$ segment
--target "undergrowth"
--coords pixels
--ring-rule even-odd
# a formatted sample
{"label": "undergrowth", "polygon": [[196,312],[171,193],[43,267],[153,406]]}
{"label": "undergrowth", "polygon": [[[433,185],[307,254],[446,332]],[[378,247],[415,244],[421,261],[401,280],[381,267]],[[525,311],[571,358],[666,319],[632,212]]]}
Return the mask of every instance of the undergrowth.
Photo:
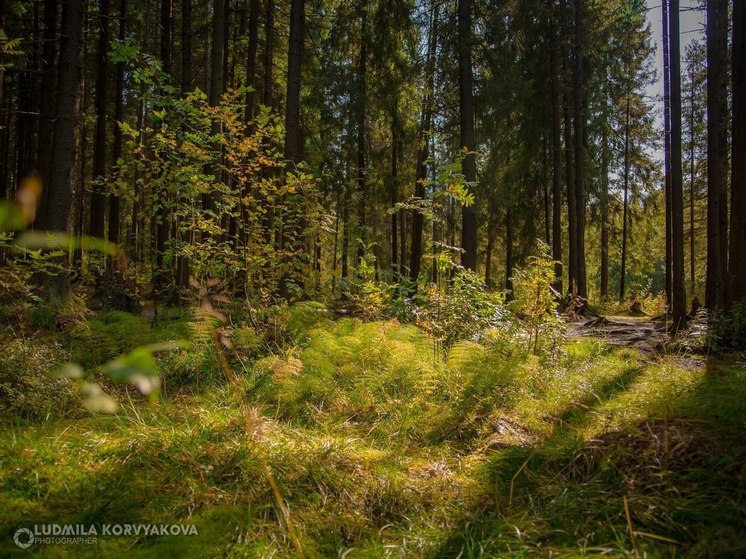
{"label": "undergrowth", "polygon": [[257,318],[273,327],[259,331],[247,320],[227,328],[224,354],[238,377],[237,387],[262,419],[252,436],[256,445],[246,446],[247,429],[233,391],[222,377],[208,333],[188,316],[163,317],[159,324],[116,313],[102,314],[73,330],[64,341],[72,352],[95,346],[87,366],[94,371],[100,361],[135,344],[186,336],[193,345],[158,358],[167,386],[181,386],[150,405],[119,393],[120,412],[113,416],[45,417],[35,422],[5,425],[0,434],[0,552],[20,555],[11,538],[19,527],[45,523],[195,523],[199,537],[101,537],[97,546],[38,547],[46,557],[296,557],[264,470],[264,460],[275,476],[307,557],[571,557],[603,554],[616,557],[736,557],[745,554],[746,444],[741,440],[746,414],[745,365],[670,357],[651,362],[633,350],[614,348],[594,339],[568,342],[535,355],[522,332],[510,326],[490,330],[477,341],[458,341],[447,347],[413,325],[346,318],[333,322],[319,305],[307,304]]}

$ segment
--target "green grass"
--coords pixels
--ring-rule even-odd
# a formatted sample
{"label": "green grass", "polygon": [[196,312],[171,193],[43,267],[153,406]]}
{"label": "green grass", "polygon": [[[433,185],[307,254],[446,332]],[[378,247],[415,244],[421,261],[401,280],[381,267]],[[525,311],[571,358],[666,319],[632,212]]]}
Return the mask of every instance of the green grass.
{"label": "green grass", "polygon": [[[458,344],[445,356],[418,329],[393,322],[364,323],[349,319],[312,326],[309,320],[297,346],[251,363],[239,386],[261,418],[249,433],[232,390],[220,381],[205,385],[199,391],[172,393],[154,405],[119,394],[123,409],[116,415],[5,424],[0,437],[0,556],[28,555],[11,542],[16,528],[41,523],[195,523],[199,537],[101,537],[97,546],[46,546],[30,550],[51,557],[295,557],[261,463],[264,456],[277,480],[308,557],[570,557],[602,555],[620,557],[736,557],[746,555],[746,442],[742,439],[746,416],[746,369],[745,364],[664,358],[651,363],[632,350],[615,349],[593,340],[570,342],[556,358],[530,356],[506,342]],[[196,367],[207,349],[198,346],[178,357]],[[176,320],[183,335],[190,335],[188,324]]]}

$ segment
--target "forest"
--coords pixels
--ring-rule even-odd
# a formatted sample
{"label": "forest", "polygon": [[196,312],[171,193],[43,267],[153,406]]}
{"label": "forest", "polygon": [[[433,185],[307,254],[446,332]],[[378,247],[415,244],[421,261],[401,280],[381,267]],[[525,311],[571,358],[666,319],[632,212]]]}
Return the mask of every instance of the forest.
{"label": "forest", "polygon": [[615,557],[623,558],[746,557],[746,43],[746,0],[0,0],[0,557],[442,558]]}

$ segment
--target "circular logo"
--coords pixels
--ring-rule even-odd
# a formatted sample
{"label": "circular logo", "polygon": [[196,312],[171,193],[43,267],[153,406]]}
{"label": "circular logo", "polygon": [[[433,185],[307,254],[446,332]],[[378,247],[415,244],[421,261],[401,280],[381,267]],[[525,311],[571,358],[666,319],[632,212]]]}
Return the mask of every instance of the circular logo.
{"label": "circular logo", "polygon": [[15,532],[14,537],[14,541],[17,546],[23,549],[27,549],[32,545],[34,540],[34,536],[31,530],[27,528],[20,528]]}

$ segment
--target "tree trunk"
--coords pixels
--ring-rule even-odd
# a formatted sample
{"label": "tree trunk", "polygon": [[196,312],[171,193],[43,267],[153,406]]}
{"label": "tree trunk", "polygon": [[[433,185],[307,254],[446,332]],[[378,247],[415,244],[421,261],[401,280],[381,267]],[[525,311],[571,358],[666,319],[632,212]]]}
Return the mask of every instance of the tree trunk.
{"label": "tree trunk", "polygon": [[184,94],[192,90],[193,73],[192,62],[192,37],[193,33],[192,26],[192,0],[182,0],[182,6],[181,45],[181,93]]}
{"label": "tree trunk", "polygon": [[360,46],[357,70],[357,184],[359,200],[358,209],[358,224],[360,239],[357,252],[358,266],[365,256],[367,237],[366,230],[367,224],[366,220],[367,206],[367,192],[366,145],[366,118],[367,104],[366,100],[367,90],[367,10],[364,1],[361,13]]}
{"label": "tree trunk", "polygon": [[[292,0],[291,4],[288,52],[288,68],[286,98],[284,155],[290,170],[294,170],[296,165],[300,163],[302,158],[300,120],[301,109],[300,104],[302,57],[304,40],[305,8],[305,0]],[[303,232],[300,225],[289,226],[283,222],[280,226],[281,245],[287,253],[293,254],[285,264],[290,267],[300,256],[298,249]],[[289,276],[284,274],[280,283],[280,295],[286,299],[290,299],[289,282]],[[287,209],[284,217],[287,217]]]}
{"label": "tree trunk", "polygon": [[670,24],[668,0],[662,0],[663,37],[664,83],[664,160],[665,182],[664,186],[665,202],[665,288],[667,306],[670,310],[673,300],[672,291],[672,212],[671,183],[672,179],[671,156],[671,87],[670,42]]}
{"label": "tree trunk", "polygon": [[731,211],[730,232],[729,279],[730,286],[728,296],[729,304],[746,299],[746,218],[746,146],[746,83],[746,58],[743,54],[746,50],[746,2],[735,0],[733,7],[732,104],[733,116],[732,136]]}
{"label": "tree trunk", "polygon": [[287,84],[285,120],[285,140],[284,151],[286,160],[294,164],[300,163],[300,102],[302,54],[304,39],[305,4],[304,0],[292,0],[291,5]]}
{"label": "tree trunk", "polygon": [[[208,103],[214,107],[218,105],[224,90],[224,65],[225,43],[226,39],[225,32],[226,4],[224,0],[213,0],[213,9],[211,31],[210,80]],[[217,202],[215,193],[204,193],[202,197],[203,208],[209,212],[217,212]],[[220,180],[220,171],[217,165],[208,170],[214,176],[216,181]],[[211,216],[219,222],[220,216]]]}
{"label": "tree trunk", "polygon": [[727,74],[725,66],[727,57],[728,0],[707,0],[707,144],[708,148],[707,167],[707,270],[705,304],[710,311],[724,310],[725,306],[727,255],[727,178],[728,152],[727,123]]}
{"label": "tree trunk", "polygon": [[626,274],[628,235],[629,213],[628,207],[629,205],[628,199],[629,181],[630,159],[630,97],[628,93],[626,107],[625,135],[624,146],[624,165],[623,208],[622,250],[621,259],[620,286],[619,299],[620,303],[625,301],[626,294]]}
{"label": "tree trunk", "polygon": [[[124,119],[124,75],[125,67],[124,63],[118,63],[116,67],[115,90],[114,132],[113,141],[113,154],[112,161],[114,166],[118,165],[118,161],[122,156],[122,143],[123,139],[120,124]],[[114,243],[119,243],[120,239],[120,229],[121,225],[120,220],[120,199],[118,195],[112,195],[110,203],[108,229],[108,240]],[[127,0],[120,0],[119,19],[119,33],[118,38],[121,43],[126,39],[126,20]]]}
{"label": "tree trunk", "polygon": [[[462,163],[462,171],[466,182],[472,184],[476,182],[476,170],[474,116],[473,81],[471,53],[472,49],[471,8],[471,0],[458,0],[458,47],[459,81],[460,137],[460,147],[468,151]],[[462,207],[462,235],[461,244],[463,252],[461,260],[464,267],[469,270],[476,271],[477,261],[477,236],[478,230],[476,204]]]}
{"label": "tree trunk", "polygon": [[[609,184],[610,149],[609,150],[608,109],[608,87],[604,84],[602,121],[601,156],[601,262],[600,294],[603,299],[607,299],[609,295]],[[625,158],[625,169],[627,166],[627,158]]]}
{"label": "tree trunk", "polygon": [[[162,192],[158,194],[161,198],[159,208],[156,214],[156,281],[156,290],[162,290],[168,282],[168,274],[164,267],[164,257],[170,235],[170,221],[168,213],[168,192]],[[160,55],[164,71],[170,78],[172,71],[172,45],[173,27],[172,0],[161,0],[161,20]]]}
{"label": "tree trunk", "polygon": [[686,325],[686,292],[684,274],[684,247],[682,163],[681,96],[680,43],[679,0],[671,0],[669,13],[671,42],[670,50],[671,74],[671,160],[672,178],[671,182],[672,224],[672,290],[673,302],[672,309],[674,333]]}
{"label": "tree trunk", "polygon": [[562,224],[561,220],[562,204],[561,181],[562,132],[561,127],[560,58],[555,18],[556,5],[554,0],[549,0],[551,10],[549,16],[549,40],[551,85],[550,89],[552,109],[552,256],[555,261],[555,286],[558,292],[562,292],[563,262],[562,245]]}
{"label": "tree trunk", "polygon": [[38,220],[43,220],[47,213],[50,199],[49,190],[51,179],[51,162],[54,125],[55,105],[57,50],[57,18],[58,12],[56,0],[44,0],[44,26],[41,70],[40,117],[36,160],[38,169],[43,185],[42,197],[38,213]]}
{"label": "tree trunk", "polygon": [[96,56],[97,67],[95,101],[96,119],[95,123],[93,165],[93,179],[90,210],[90,235],[94,237],[103,238],[104,234],[106,207],[106,196],[102,189],[102,184],[96,184],[105,177],[107,169],[107,136],[108,114],[109,72],[108,52],[110,40],[110,0],[99,0],[99,19],[100,29],[98,47]]}
{"label": "tree trunk", "polygon": [[258,33],[259,0],[249,0],[248,46],[246,65],[246,85],[249,89],[246,94],[246,121],[249,122],[253,119],[255,107],[256,73]]}
{"label": "tree trunk", "polygon": [[[81,119],[80,110],[80,90],[83,74],[82,60],[84,45],[82,38],[83,30],[82,26],[85,4],[85,0],[68,0],[63,4],[62,13],[61,34],[56,101],[50,171],[48,210],[38,225],[40,229],[72,234],[74,225],[73,200],[77,171],[77,141]],[[67,272],[60,272],[45,279],[44,284],[50,298],[66,298],[69,293],[69,278]]]}
{"label": "tree trunk", "polygon": [[695,212],[696,190],[695,161],[695,149],[696,143],[695,124],[695,70],[694,63],[692,63],[690,82],[691,87],[690,92],[690,113],[689,117],[690,135],[690,165],[689,220],[690,248],[690,290],[694,294],[696,284],[695,269]]}
{"label": "tree trunk", "polygon": [[[394,209],[398,203],[399,193],[398,161],[399,157],[399,127],[398,100],[395,95],[392,109],[391,136],[391,172],[389,188],[390,190],[390,203]],[[396,212],[391,212],[391,253],[392,273],[395,280],[398,280],[403,270],[403,264],[399,265],[399,258],[398,250],[399,248],[397,227],[398,223]]]}
{"label": "tree trunk", "polygon": [[578,294],[587,298],[585,247],[585,223],[586,219],[585,182],[585,92],[584,75],[585,53],[585,0],[575,0],[575,37],[574,52],[575,60],[573,77],[574,85],[574,119],[575,163],[576,217],[577,233],[576,243],[577,251],[577,271]]}
{"label": "tree trunk", "polygon": [[563,110],[566,187],[568,206],[568,291],[572,292],[577,288],[578,266],[577,239],[578,234],[577,219],[575,180],[575,172],[573,154],[573,148],[572,99],[573,89],[569,86],[567,77],[570,69],[570,59],[567,46],[567,42],[570,32],[570,25],[566,0],[559,0],[559,7],[561,26],[561,47],[563,82]]}
{"label": "tree trunk", "polygon": [[[426,65],[426,89],[424,93],[420,125],[419,146],[417,158],[415,193],[415,200],[424,200],[426,195],[427,169],[427,161],[429,157],[429,147],[432,125],[432,110],[434,90],[435,64],[435,58],[437,46],[438,8],[435,1],[431,1],[431,17]],[[413,214],[412,229],[411,257],[410,270],[410,278],[416,280],[421,272],[421,264],[423,252],[424,215],[418,211]]]}
{"label": "tree trunk", "polygon": [[263,86],[263,104],[268,107],[273,107],[273,75],[274,29],[274,0],[267,0],[265,11],[265,38]]}

